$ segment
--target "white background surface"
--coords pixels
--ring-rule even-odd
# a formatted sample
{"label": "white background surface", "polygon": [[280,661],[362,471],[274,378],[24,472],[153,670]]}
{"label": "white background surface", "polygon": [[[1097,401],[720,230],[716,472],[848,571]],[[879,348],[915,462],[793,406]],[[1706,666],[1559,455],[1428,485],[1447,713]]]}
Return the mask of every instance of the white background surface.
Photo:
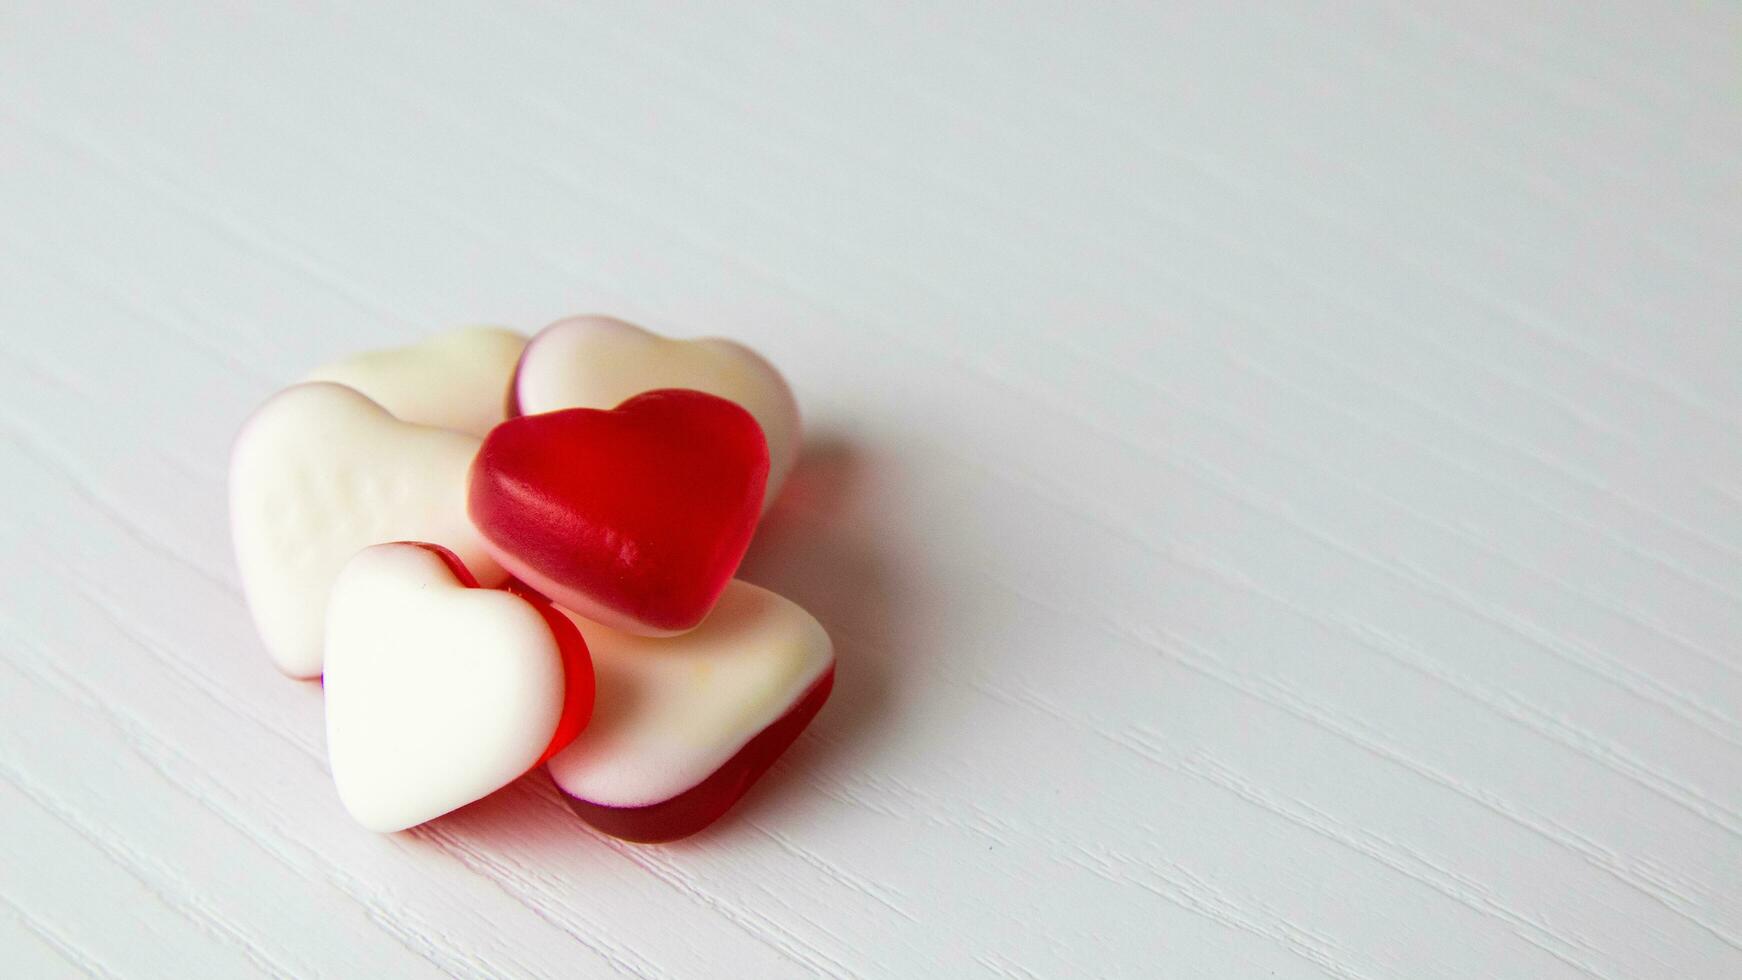
{"label": "white background surface", "polygon": [[[5,488],[0,636],[0,972],[8,976],[943,976],[1734,977],[1742,974],[1742,152],[1737,11],[1720,4],[1462,3],[1451,13],[1384,0],[1338,5],[1090,5],[897,12],[880,3],[689,10],[667,5],[302,5],[10,3],[0,15],[0,469]],[[643,849],[590,834],[541,775],[423,830],[377,838],[346,821],[325,771],[319,688],[278,677],[250,632],[228,548],[223,485],[228,439],[253,404],[319,361],[470,321],[536,327],[580,310],[613,312],[671,333],[737,335],[764,350],[793,378],[812,427],[803,469],[755,547],[746,574],[810,606],[840,642],[840,686],[819,721],[733,815],[691,842]]]}

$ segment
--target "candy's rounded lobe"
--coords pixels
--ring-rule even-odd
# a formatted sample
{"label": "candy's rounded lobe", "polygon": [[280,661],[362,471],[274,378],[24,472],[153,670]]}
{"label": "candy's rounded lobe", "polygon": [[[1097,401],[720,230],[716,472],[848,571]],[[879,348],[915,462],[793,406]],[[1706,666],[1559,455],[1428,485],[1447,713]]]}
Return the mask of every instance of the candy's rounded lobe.
{"label": "candy's rounded lobe", "polygon": [[475,436],[400,421],[366,396],[342,385],[321,382],[295,385],[270,398],[246,421],[232,449],[229,487],[232,534],[245,595],[266,648],[279,669],[292,677],[311,678],[322,674],[322,643],[326,604],[335,576],[353,554],[368,545],[408,539],[434,542],[453,549],[487,586],[499,584],[505,577],[466,515],[466,475],[480,442]]}
{"label": "candy's rounded lobe", "polygon": [[406,829],[481,798],[527,772],[586,725],[592,706],[593,685],[587,649],[572,622],[557,630],[536,604],[509,592],[480,588],[453,553],[424,543],[396,542],[363,549],[349,561],[334,582],[327,618],[325,693],[330,764],[341,801],[359,824],[381,833]]}
{"label": "candy's rounded lobe", "polygon": [[600,316],[581,316],[558,321],[537,334],[527,346],[515,371],[510,409],[513,414],[534,414],[576,407],[607,409],[637,394],[655,389],[682,388],[704,391],[735,402],[750,412],[762,428],[769,447],[770,470],[765,492],[765,506],[771,504],[795,462],[801,438],[799,407],[785,379],[766,359],[740,343],[720,338],[671,339],[617,319]]}
{"label": "candy's rounded lobe", "polygon": [[535,765],[544,763],[571,744],[590,722],[596,701],[596,677],[588,648],[576,624],[547,599],[540,595],[522,596],[541,616],[558,643],[566,680],[564,710],[550,739]]}
{"label": "candy's rounded lobe", "polygon": [[[590,721],[595,703],[595,675],[588,647],[574,620],[560,610],[547,598],[533,591],[517,580],[509,579],[499,587],[531,605],[545,621],[558,646],[564,670],[565,686],[562,714],[549,742],[536,764],[542,764],[571,743]],[[483,588],[462,561],[450,549],[426,542],[395,542],[420,547],[441,558],[456,580],[468,588]]]}
{"label": "candy's rounded lobe", "polygon": [[702,621],[739,565],[757,523],[768,467],[766,444],[756,420],[734,402],[692,390],[666,390],[637,395],[611,411],[573,409],[512,419],[495,428],[485,440],[470,471],[469,513],[491,554],[509,572],[556,603],[615,629],[647,635],[679,634]]}
{"label": "candy's rounded lobe", "polygon": [[604,832],[629,840],[651,842],[675,839],[698,831],[723,814],[786,749],[821,708],[832,688],[835,662],[830,638],[816,620],[794,603],[764,589],[734,579],[702,626],[677,638],[648,638],[581,621],[596,666],[597,704],[594,719],[573,744],[550,760],[547,768],[578,814]]}
{"label": "candy's rounded lobe", "polygon": [[334,382],[349,386],[372,398],[400,420],[482,436],[507,417],[510,383],[528,339],[516,332],[502,327],[468,326],[442,332],[417,345],[367,352],[328,364],[312,372],[305,380]]}

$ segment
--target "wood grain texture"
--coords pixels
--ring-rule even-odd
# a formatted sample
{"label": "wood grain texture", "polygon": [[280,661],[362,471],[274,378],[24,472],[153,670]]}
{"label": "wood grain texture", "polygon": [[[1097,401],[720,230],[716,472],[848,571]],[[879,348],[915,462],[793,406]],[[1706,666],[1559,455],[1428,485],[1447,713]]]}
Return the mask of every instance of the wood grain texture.
{"label": "wood grain texture", "polygon": [[[1234,11],[1221,5],[758,5],[376,4],[347,6],[25,3],[0,14],[0,539],[0,973],[9,976],[929,976],[1738,977],[1742,968],[1742,111],[1735,8],[1475,2],[1437,11],[1389,0]],[[836,698],[766,781],[710,833],[669,847],[630,847],[586,831],[542,774],[418,831],[377,838],[346,820],[326,773],[319,690],[273,672],[242,609],[223,513],[227,442],[251,406],[316,363],[465,322],[533,328],[578,311],[608,311],[675,334],[720,333],[750,341],[788,371],[811,425],[802,465],[754,546],[745,575],[810,607],[838,639]]]}

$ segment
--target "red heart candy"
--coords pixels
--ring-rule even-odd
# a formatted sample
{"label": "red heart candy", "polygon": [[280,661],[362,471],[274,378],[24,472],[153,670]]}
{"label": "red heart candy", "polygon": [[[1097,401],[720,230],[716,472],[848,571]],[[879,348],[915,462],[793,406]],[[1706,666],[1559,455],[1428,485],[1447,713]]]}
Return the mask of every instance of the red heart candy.
{"label": "red heart candy", "polygon": [[671,635],[695,627],[708,613],[740,563],[756,525],[769,469],[769,452],[761,428],[749,413],[731,401],[697,391],[667,388],[634,396],[612,410],[574,409],[510,419],[489,432],[471,469],[468,509],[488,551],[513,575],[564,607],[615,628],[645,635]]}

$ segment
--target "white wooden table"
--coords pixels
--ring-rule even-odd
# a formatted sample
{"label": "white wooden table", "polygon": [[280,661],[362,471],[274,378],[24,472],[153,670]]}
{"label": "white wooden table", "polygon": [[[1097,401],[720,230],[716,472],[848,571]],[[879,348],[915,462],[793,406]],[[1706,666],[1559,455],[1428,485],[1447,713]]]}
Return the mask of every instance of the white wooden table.
{"label": "white wooden table", "polygon": [[[1725,4],[1401,3],[1002,7],[568,5],[68,3],[26,0],[0,11],[0,543],[0,976],[685,977],[1742,977],[1742,14]],[[267,663],[240,603],[223,512],[227,442],[252,405],[321,360],[471,321],[536,327],[581,310],[612,312],[675,334],[733,334],[765,350],[794,380],[812,428],[801,474],[755,545],[745,574],[808,605],[839,640],[840,686],[816,724],[734,814],[700,837],[663,848],[613,843],[576,822],[542,774],[423,830],[378,838],[346,820],[325,771],[319,687],[285,681]]]}

